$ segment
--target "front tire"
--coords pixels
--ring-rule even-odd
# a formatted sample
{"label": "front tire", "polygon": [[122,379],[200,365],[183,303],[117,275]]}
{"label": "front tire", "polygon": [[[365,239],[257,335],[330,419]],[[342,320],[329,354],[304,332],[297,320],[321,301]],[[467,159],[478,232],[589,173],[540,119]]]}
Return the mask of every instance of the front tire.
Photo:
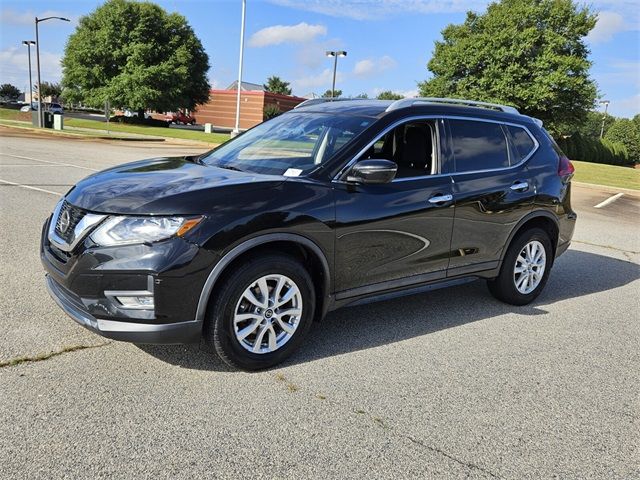
{"label": "front tire", "polygon": [[547,232],[539,228],[532,228],[521,233],[514,238],[506,254],[498,277],[487,282],[489,290],[494,297],[506,303],[519,306],[529,304],[541,293],[545,286],[553,263],[553,250],[551,241]]}
{"label": "front tire", "polygon": [[283,361],[299,346],[312,323],[315,307],[315,295],[312,280],[304,266],[288,255],[271,254],[242,263],[227,277],[209,309],[204,333],[206,342],[212,346],[223,361],[232,367],[247,370],[256,370],[268,368]]}

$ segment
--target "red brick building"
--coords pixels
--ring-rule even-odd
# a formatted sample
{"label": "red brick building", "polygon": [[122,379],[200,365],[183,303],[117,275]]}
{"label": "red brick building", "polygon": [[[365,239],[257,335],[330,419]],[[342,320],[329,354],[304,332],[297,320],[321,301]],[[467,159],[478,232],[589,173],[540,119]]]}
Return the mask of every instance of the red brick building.
{"label": "red brick building", "polygon": [[[260,90],[248,90],[242,89],[241,93],[240,116],[240,129],[248,129],[263,121],[265,108],[269,105],[274,105],[282,112],[288,111],[307,99],[299,97],[277,94]],[[210,123],[215,127],[235,128],[237,89],[232,90],[211,90],[209,102],[198,107],[195,113],[198,124]]]}

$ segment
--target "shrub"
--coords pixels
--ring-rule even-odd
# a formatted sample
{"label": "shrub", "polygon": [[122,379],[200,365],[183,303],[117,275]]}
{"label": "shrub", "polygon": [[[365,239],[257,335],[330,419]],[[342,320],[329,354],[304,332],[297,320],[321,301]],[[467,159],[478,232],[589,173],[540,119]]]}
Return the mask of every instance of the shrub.
{"label": "shrub", "polygon": [[570,137],[559,139],[558,144],[569,158],[588,162],[615,165],[625,165],[631,163],[628,152],[624,144],[606,139],[583,138],[578,132]]}
{"label": "shrub", "polygon": [[264,120],[267,120],[275,117],[281,114],[282,113],[277,105],[269,104],[264,107]]}
{"label": "shrub", "polygon": [[110,118],[110,122],[129,124],[149,126],[158,127],[169,127],[169,123],[164,120],[155,119],[151,118],[140,118],[136,116],[127,117],[123,115],[118,115]]}
{"label": "shrub", "polygon": [[609,141],[623,144],[626,148],[630,160],[634,163],[640,163],[640,133],[635,122],[629,119],[623,118],[615,121],[608,130],[604,138]]}

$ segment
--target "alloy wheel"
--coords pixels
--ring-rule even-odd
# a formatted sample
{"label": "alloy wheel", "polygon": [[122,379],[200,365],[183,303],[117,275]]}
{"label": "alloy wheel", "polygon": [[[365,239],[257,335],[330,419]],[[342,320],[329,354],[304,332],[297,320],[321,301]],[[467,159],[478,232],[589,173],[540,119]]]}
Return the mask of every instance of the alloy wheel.
{"label": "alloy wheel", "polygon": [[541,282],[544,275],[546,264],[546,254],[545,249],[542,243],[536,240],[533,240],[524,245],[515,262],[513,279],[517,290],[522,294],[528,295],[535,290]]}
{"label": "alloy wheel", "polygon": [[278,274],[269,274],[257,279],[245,289],[236,306],[233,321],[235,336],[240,345],[250,352],[257,354],[271,353],[279,349],[292,338],[300,322],[303,307],[302,296],[300,290],[293,280],[286,276]]}

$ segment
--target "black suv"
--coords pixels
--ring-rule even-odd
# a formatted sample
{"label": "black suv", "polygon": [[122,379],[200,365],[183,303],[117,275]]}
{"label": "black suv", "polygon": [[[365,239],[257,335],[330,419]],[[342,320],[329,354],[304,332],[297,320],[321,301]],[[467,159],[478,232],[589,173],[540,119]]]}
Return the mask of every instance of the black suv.
{"label": "black suv", "polygon": [[43,227],[41,251],[49,291],[61,308],[80,324],[105,337],[139,343],[180,343],[205,341],[230,365],[249,370],[269,367],[283,360],[299,346],[313,321],[346,304],[435,288],[474,278],[487,278],[490,292],[500,300],[519,306],[531,302],[543,289],[555,258],[568,248],[577,218],[570,205],[570,180],[574,169],[538,120],[519,114],[513,107],[452,99],[406,99],[393,102],[366,100],[321,102],[313,100],[254,128],[202,156],[151,159],[118,166],[83,179],[63,197]]}

